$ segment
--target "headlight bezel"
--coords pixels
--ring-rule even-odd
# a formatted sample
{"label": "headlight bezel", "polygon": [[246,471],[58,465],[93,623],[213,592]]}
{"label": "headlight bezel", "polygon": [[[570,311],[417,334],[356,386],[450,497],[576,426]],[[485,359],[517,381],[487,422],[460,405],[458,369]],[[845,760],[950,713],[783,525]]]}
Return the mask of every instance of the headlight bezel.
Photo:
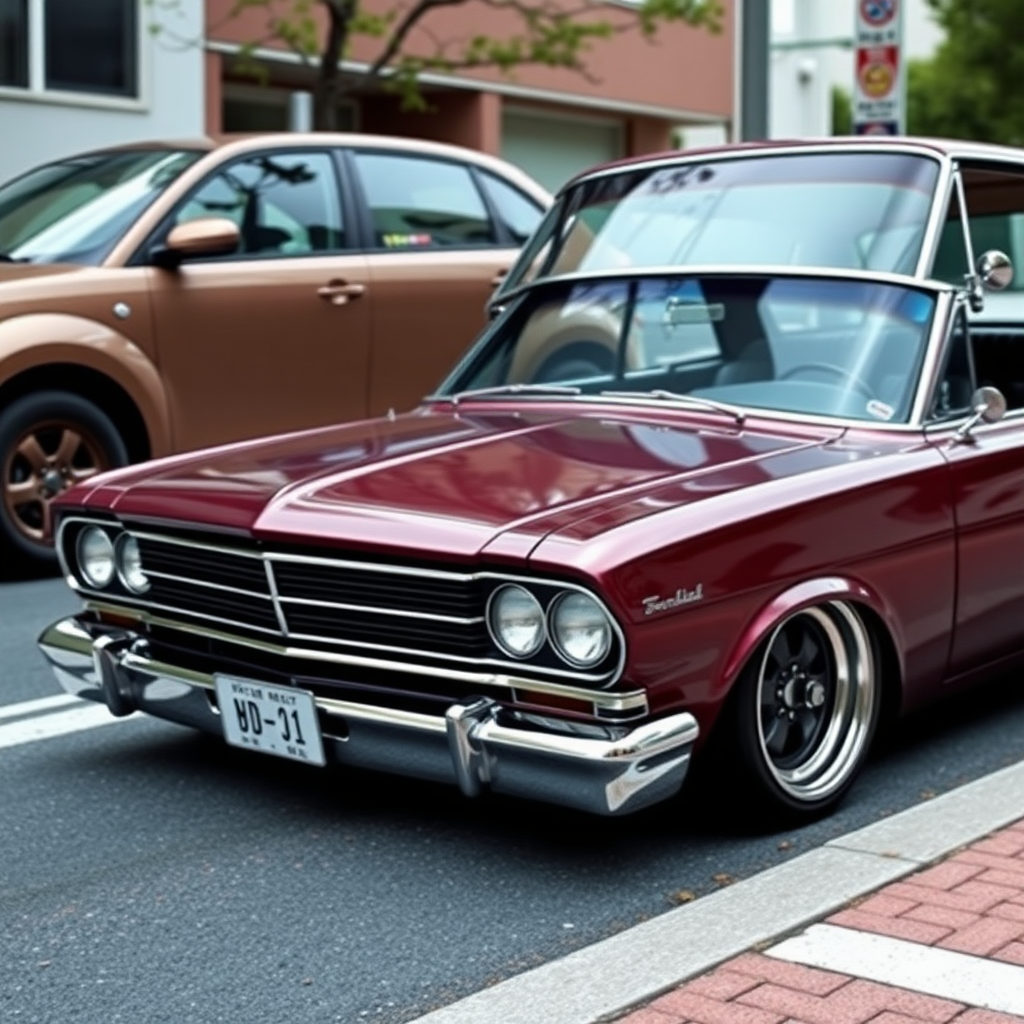
{"label": "headlight bezel", "polygon": [[[613,621],[607,610],[596,597],[584,590],[564,590],[552,599],[547,608],[547,629],[550,643],[555,652],[571,667],[589,671],[594,669],[606,661],[612,649],[615,638]],[[605,633],[603,648],[598,656],[590,660],[578,658],[571,654],[557,627],[557,618],[559,611],[567,601],[575,598],[589,601],[603,622]]]}
{"label": "headlight bezel", "polygon": [[[86,526],[78,532],[74,542],[75,574],[88,588],[101,591],[109,589],[118,576],[116,556],[116,542],[109,529],[94,523]],[[104,577],[98,576],[88,568],[89,559],[84,550],[85,546],[92,538],[101,538],[108,550],[106,557],[109,565],[109,573]]]}
{"label": "headlight bezel", "polygon": [[[138,540],[132,533],[125,531],[118,536],[114,542],[115,561],[118,579],[122,587],[129,593],[135,596],[141,596],[148,592],[151,586],[151,582],[142,565],[141,551]],[[142,581],[141,585],[133,582],[131,578],[132,569],[125,566],[129,556],[125,553],[130,545],[134,546],[136,562],[133,568],[139,575]]]}
{"label": "headlight bezel", "polygon": [[[518,661],[524,661],[534,657],[543,650],[548,640],[547,633],[547,617],[545,608],[535,594],[520,583],[510,581],[497,586],[488,599],[485,614],[488,632],[493,642],[504,655]],[[527,596],[537,610],[539,629],[537,641],[534,647],[527,651],[517,652],[503,638],[495,623],[495,613],[502,595],[516,591]]]}
{"label": "headlight bezel", "polygon": [[[490,584],[484,619],[487,635],[492,647],[492,657],[526,667],[543,674],[551,674],[594,683],[602,688],[613,684],[620,676],[626,660],[626,640],[622,627],[600,596],[588,587],[568,581],[550,578],[521,576],[514,573],[487,572],[480,575]],[[516,586],[526,591],[541,607],[544,617],[544,642],[529,655],[517,655],[500,643],[493,626],[492,608],[495,596],[510,586]],[[579,593],[590,600],[607,625],[607,640],[600,657],[591,662],[584,662],[565,650],[564,644],[556,643],[553,636],[553,613],[561,601]]]}

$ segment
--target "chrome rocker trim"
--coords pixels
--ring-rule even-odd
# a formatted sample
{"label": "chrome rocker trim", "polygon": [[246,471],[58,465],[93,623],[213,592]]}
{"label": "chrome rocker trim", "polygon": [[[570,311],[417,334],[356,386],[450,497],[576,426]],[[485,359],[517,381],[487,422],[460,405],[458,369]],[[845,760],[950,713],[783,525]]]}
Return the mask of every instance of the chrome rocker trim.
{"label": "chrome rocker trim", "polygon": [[[682,785],[699,731],[695,718],[684,712],[640,725],[617,739],[571,736],[547,730],[536,720],[512,722],[495,701],[485,698],[455,703],[440,717],[317,696],[316,704],[328,719],[322,740],[327,758],[336,763],[456,784],[466,796],[477,796],[486,790],[552,803],[602,815],[624,815],[671,797]],[[115,717],[138,711],[223,736],[215,696],[214,676],[152,659],[145,639],[130,632],[69,617],[55,622],[41,633],[38,643],[61,686],[71,695],[106,705]],[[338,724],[336,734],[329,728],[332,717]]]}

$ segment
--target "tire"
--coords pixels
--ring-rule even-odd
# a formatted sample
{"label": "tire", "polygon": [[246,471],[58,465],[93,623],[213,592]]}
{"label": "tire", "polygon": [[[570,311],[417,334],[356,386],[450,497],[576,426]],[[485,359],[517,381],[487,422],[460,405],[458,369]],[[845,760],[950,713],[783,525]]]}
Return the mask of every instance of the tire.
{"label": "tire", "polygon": [[564,382],[609,374],[613,371],[613,357],[601,344],[589,343],[574,343],[563,351],[549,357],[532,376],[531,383],[539,384]]}
{"label": "tire", "polygon": [[54,498],[71,486],[107,469],[125,465],[129,461],[125,444],[110,418],[88,400],[68,392],[52,390],[33,393],[18,398],[0,413],[0,548],[8,559],[37,568],[55,568],[57,563],[51,541],[44,537],[50,526],[50,507]]}
{"label": "tire", "polygon": [[878,652],[872,635],[853,606],[836,601],[796,611],[774,628],[748,663],[731,697],[726,734],[719,738],[732,748],[730,760],[737,770],[735,781],[757,819],[775,824],[812,820],[832,810],[846,795],[866,761],[878,720],[881,701]]}

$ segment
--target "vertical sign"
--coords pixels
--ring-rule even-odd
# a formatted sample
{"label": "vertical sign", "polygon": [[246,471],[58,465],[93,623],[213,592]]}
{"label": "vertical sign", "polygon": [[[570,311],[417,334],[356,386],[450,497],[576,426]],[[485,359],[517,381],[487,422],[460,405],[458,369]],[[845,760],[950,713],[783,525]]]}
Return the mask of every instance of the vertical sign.
{"label": "vertical sign", "polygon": [[902,54],[902,0],[854,0],[856,8],[855,43],[855,80],[853,96],[853,121],[855,134],[901,134],[905,132],[905,70]]}

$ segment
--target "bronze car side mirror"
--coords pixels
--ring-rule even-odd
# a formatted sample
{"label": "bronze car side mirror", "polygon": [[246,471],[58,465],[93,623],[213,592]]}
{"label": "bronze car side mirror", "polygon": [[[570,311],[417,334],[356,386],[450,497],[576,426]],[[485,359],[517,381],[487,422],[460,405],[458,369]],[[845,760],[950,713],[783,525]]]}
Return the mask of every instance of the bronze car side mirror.
{"label": "bronze car side mirror", "polygon": [[151,258],[156,265],[169,269],[175,269],[186,259],[191,257],[228,255],[239,248],[241,237],[238,226],[226,217],[204,217],[177,225],[168,234],[165,243],[152,251]]}

